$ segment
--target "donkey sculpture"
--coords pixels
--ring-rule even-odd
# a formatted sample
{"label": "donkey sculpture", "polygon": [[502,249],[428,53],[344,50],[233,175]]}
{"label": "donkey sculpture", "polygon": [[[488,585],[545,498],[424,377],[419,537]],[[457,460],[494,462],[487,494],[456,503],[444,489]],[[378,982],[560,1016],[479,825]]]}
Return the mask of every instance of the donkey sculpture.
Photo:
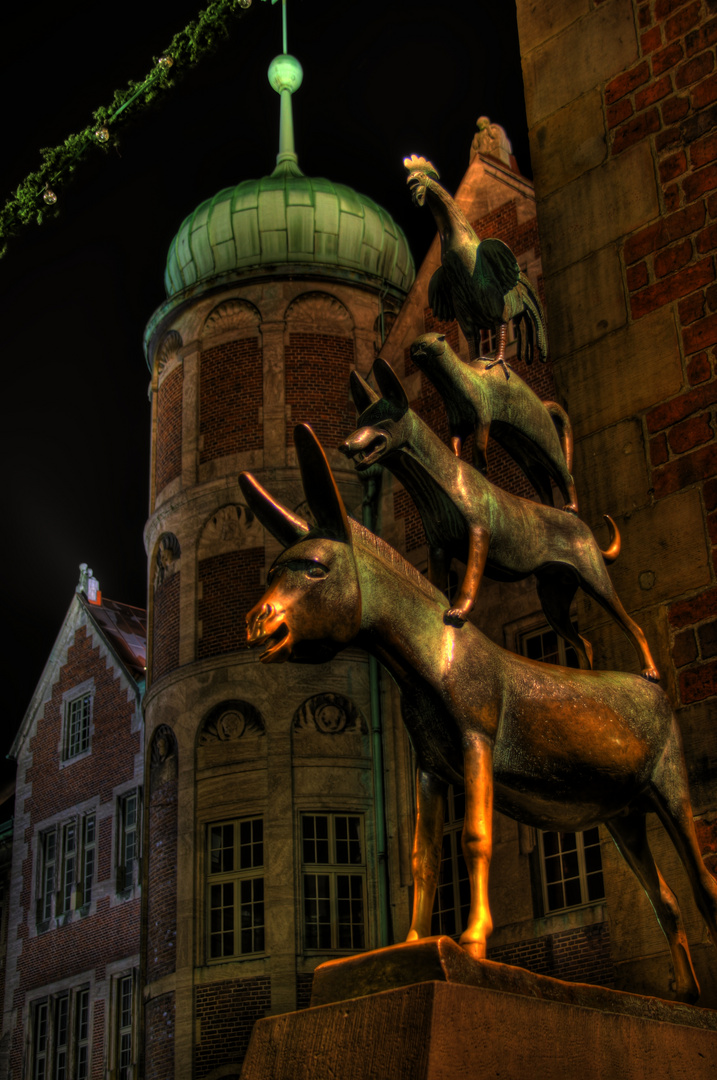
{"label": "donkey sculpture", "polygon": [[488,473],[487,448],[489,433],[511,455],[530,481],[544,504],[554,506],[551,479],[556,483],[566,504],[563,509],[577,513],[578,505],[574,481],[571,474],[573,447],[572,427],[568,415],[557,402],[542,401],[514,371],[508,382],[499,368],[481,357],[467,364],[454,352],[443,335],[433,332],[419,336],[411,345],[411,359],[436,387],[444,401],[448,417],[452,450],[459,457],[463,442],[470,433],[474,433],[473,464],[483,475]]}
{"label": "donkey sculpture", "polygon": [[656,681],[660,678],[643,631],[624,609],[603,563],[614,560],[619,552],[619,537],[613,521],[605,516],[614,536],[609,551],[601,552],[588,526],[577,516],[515,496],[489,482],[480,472],[450,452],[434,432],[411,410],[403,386],[388,363],[379,356],[374,365],[374,374],[384,397],[379,397],[357,373],[352,371],[351,388],[359,413],[358,428],[338,449],[354,461],[359,471],[375,463],[383,464],[404,484],[417,506],[429,544],[429,577],[439,587],[453,557],[466,564],[466,573],[445,619],[461,626],[475,604],[483,576],[514,582],[535,573],[539,598],[546,617],[553,629],[574,647],[581,669],[592,667],[592,647],[573,627],[569,608],[579,585],[612,616],[632,643],[640,659],[643,677]]}
{"label": "donkey sculpture", "polygon": [[695,833],[679,730],[666,695],[653,683],[631,674],[579,671],[530,661],[500,649],[469,623],[459,631],[444,622],[445,597],[382,540],[348,517],[325,455],[308,425],[295,429],[295,441],[306,497],[316,523],[313,528],[274,500],[249,473],[239,477],[244,496],[262,523],[286,547],[271,566],[266,593],[246,617],[249,646],[265,645],[262,662],[325,662],[350,643],[373,652],[394,678],[402,693],[402,711],[418,760],[417,817],[412,862],[415,889],[413,914],[408,941],[428,937],[440,860],[446,788],[449,783],[465,783],[466,805],[462,844],[470,879],[471,901],[467,926],[459,941],[471,956],[483,959],[492,926],[488,900],[493,804],[503,814],[545,830],[576,831],[604,823],[648,895],[670,947],[678,999],[694,1002],[699,992],[678,903],[656,866],[648,847],[645,814],[654,810],[668,832],[687,871],[698,908],[717,943],[717,885],[703,864]]}

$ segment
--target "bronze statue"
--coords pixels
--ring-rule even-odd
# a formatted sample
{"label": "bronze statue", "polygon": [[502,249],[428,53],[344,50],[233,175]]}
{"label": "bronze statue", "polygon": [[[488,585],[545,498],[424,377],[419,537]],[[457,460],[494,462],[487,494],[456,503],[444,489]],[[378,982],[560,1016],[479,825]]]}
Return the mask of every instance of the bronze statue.
{"label": "bronze statue", "polygon": [[451,445],[456,456],[460,456],[463,442],[474,431],[473,464],[483,475],[488,473],[486,453],[489,433],[511,455],[530,481],[544,504],[554,506],[551,479],[557,484],[565,502],[564,510],[578,512],[577,494],[571,473],[573,445],[572,429],[568,415],[557,402],[540,400],[531,388],[514,372],[511,381],[505,380],[492,363],[479,358],[467,364],[451,348],[444,335],[433,332],[421,335],[411,345],[410,355],[413,362],[430,380],[444,400],[449,422]]}
{"label": "bronze statue", "polygon": [[501,365],[507,379],[511,376],[504,359],[508,324],[513,319],[518,341],[518,354],[528,363],[532,362],[535,349],[543,362],[547,357],[547,334],[544,314],[539,297],[508,246],[498,239],[480,240],[463,213],[445,189],[438,183],[439,175],[434,166],[424,158],[413,155],[403,160],[414,203],[421,207],[427,201],[435,219],[440,236],[442,265],[436,270],[429,284],[428,299],[434,314],[441,320],[456,319],[463,333],[480,341],[480,329],[495,329],[498,333],[499,342],[494,363]]}
{"label": "bronze statue", "polygon": [[516,496],[492,484],[469,464],[454,455],[410,407],[401,383],[388,363],[379,357],[372,370],[384,397],[379,397],[355,371],[351,378],[352,393],[360,413],[357,430],[339,447],[361,470],[380,462],[400,480],[416,503],[429,544],[429,579],[442,588],[452,557],[465,563],[466,571],[456,597],[444,618],[459,627],[473,608],[483,575],[500,580],[520,580],[535,573],[540,601],[547,620],[556,632],[575,648],[581,669],[592,667],[592,646],[574,630],[569,609],[579,585],[616,620],[637,651],[645,679],[660,680],[644,634],[623,608],[605,567],[619,555],[620,540],[614,521],[605,515],[613,537],[607,552],[601,552],[588,526],[576,516]]}
{"label": "bronze statue", "polygon": [[[470,914],[459,943],[474,957],[483,958],[492,926],[488,897],[493,805],[502,813],[541,829],[573,831],[604,823],[650,899],[671,951],[678,999],[696,1001],[699,990],[677,901],[657,869],[647,843],[645,814],[654,810],[671,837],[688,874],[695,899],[713,939],[717,943],[717,885],[703,864],[695,834],[679,730],[666,695],[654,683],[625,673],[587,672],[534,662],[501,650],[469,623],[459,631],[445,622],[446,598],[385,542],[348,517],[324,453],[308,425],[295,429],[295,441],[307,502],[317,523],[313,528],[274,500],[248,473],[239,478],[247,502],[265,526],[285,547],[272,566],[265,595],[247,616],[249,646],[264,646],[262,662],[324,662],[350,643],[368,649],[388,669],[402,692],[403,715],[418,759],[418,810],[412,862],[415,892],[409,940],[428,937],[439,868],[446,788],[449,783],[465,783],[466,807],[462,843],[471,885]],[[577,518],[528,504],[562,522],[579,524]]]}

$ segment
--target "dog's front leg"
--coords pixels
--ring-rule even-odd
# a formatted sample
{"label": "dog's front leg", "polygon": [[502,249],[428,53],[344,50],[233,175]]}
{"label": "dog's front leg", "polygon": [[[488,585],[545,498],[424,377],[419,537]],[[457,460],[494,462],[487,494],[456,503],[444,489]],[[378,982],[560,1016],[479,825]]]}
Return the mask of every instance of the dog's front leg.
{"label": "dog's front leg", "polygon": [[477,597],[486,563],[490,542],[490,534],[488,530],[482,527],[477,527],[470,530],[469,537],[469,548],[465,574],[459,590],[454,602],[450,609],[444,613],[444,622],[450,625],[459,626],[463,625],[474,605]]}

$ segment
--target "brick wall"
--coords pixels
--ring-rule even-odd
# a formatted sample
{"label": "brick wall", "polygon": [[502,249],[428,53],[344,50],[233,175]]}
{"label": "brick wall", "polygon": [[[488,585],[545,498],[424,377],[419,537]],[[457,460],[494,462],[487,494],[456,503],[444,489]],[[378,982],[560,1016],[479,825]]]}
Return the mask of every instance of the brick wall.
{"label": "brick wall", "polygon": [[164,379],[159,388],[157,396],[157,430],[155,467],[156,471],[156,490],[159,494],[167,484],[181,474],[182,436],[183,367],[179,366]]}
{"label": "brick wall", "polygon": [[[657,167],[661,208],[659,220],[633,232],[620,244],[632,320],[636,323],[657,309],[669,306],[676,318],[683,355],[683,383],[678,393],[645,412],[644,419],[649,444],[651,483],[655,501],[691,487],[701,492],[710,542],[717,546],[717,442],[715,438],[714,404],[717,399],[717,285],[715,281],[715,250],[717,246],[717,76],[714,45],[717,40],[717,14],[711,1],[658,0],[636,6],[640,57],[604,87],[610,156],[617,159],[627,148],[645,140],[649,144]],[[680,704],[687,705],[717,694],[717,588],[713,585],[706,592],[668,604],[669,623],[674,635],[674,661],[677,668]]]}
{"label": "brick wall", "polygon": [[177,571],[154,590],[154,600],[152,640],[152,680],[158,679],[179,665],[180,602],[180,581],[181,571]]}
{"label": "brick wall", "polygon": [[537,974],[549,976],[567,981],[583,982],[608,987],[614,986],[615,970],[611,957],[609,923],[603,922],[538,938],[488,949],[488,959],[499,962],[522,967]]}
{"label": "brick wall", "polygon": [[258,547],[213,556],[199,561],[199,579],[201,591],[198,607],[198,618],[201,624],[201,634],[198,641],[197,654],[199,658],[235,651],[246,647],[246,614],[262,595],[261,577],[264,565],[264,547]]}
{"label": "brick wall", "polygon": [[293,431],[296,424],[305,422],[310,423],[320,441],[328,448],[335,449],[355,427],[355,411],[349,397],[349,376],[354,364],[354,342],[349,338],[326,334],[290,333],[289,345],[285,348],[285,383],[286,403],[290,410],[290,421],[287,427],[287,443],[293,447]]}
{"label": "brick wall", "polygon": [[[63,666],[30,743],[32,762],[26,772],[26,782],[32,783],[32,793],[26,804],[31,826],[64,809],[71,810],[79,803],[96,795],[99,789],[103,802],[109,799],[115,786],[132,779],[134,772],[134,756],[140,750],[140,733],[131,729],[135,706],[112,669],[108,667],[83,626],[78,629]],[[60,768],[63,710],[63,693],[93,676],[95,689],[92,710],[93,731],[89,755]]]}
{"label": "brick wall", "polygon": [[262,351],[258,338],[253,336],[218,345],[202,352],[200,368],[200,409],[201,463],[247,450],[261,449],[263,442],[263,428],[259,418],[263,402],[263,378]]}
{"label": "brick wall", "polygon": [[177,891],[177,777],[172,776],[151,790],[149,799],[148,878],[149,883],[147,913],[147,983],[174,972],[176,963]]}
{"label": "brick wall", "polygon": [[174,1075],[175,993],[171,991],[147,1002],[145,1014],[145,1080],[170,1080]]}
{"label": "brick wall", "polygon": [[264,1017],[270,1008],[270,980],[267,976],[248,979],[233,980],[196,987],[196,1018],[200,1023],[201,1035],[195,1046],[195,1080],[200,1080],[217,1067],[232,1064],[240,1064],[245,1057],[254,1022]]}
{"label": "brick wall", "polygon": [[305,1009],[310,1007],[310,1003],[313,983],[313,974],[302,973],[298,973],[296,984],[296,1004],[297,1010]]}
{"label": "brick wall", "polygon": [[92,1005],[92,1051],[91,1074],[92,1080],[104,1080],[106,1075],[105,1064],[105,1000],[96,1000]]}

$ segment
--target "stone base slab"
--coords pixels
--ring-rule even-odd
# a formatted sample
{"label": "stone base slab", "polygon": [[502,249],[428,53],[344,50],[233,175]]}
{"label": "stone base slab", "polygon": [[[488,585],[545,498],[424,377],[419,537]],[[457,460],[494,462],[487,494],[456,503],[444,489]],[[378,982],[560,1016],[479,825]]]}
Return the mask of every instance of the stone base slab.
{"label": "stone base slab", "polygon": [[[717,1012],[580,984],[569,984],[492,962],[471,960],[448,938],[413,943],[322,965],[317,971],[317,996],[331,996],[330,983],[340,990],[344,971],[363,968],[354,984],[365,995],[313,1006],[308,1010],[267,1018],[256,1023],[242,1073],[242,1080],[614,1080],[713,1080],[717,1074]],[[403,975],[429,973],[425,980],[368,993],[365,986],[383,978],[399,983]]]}

